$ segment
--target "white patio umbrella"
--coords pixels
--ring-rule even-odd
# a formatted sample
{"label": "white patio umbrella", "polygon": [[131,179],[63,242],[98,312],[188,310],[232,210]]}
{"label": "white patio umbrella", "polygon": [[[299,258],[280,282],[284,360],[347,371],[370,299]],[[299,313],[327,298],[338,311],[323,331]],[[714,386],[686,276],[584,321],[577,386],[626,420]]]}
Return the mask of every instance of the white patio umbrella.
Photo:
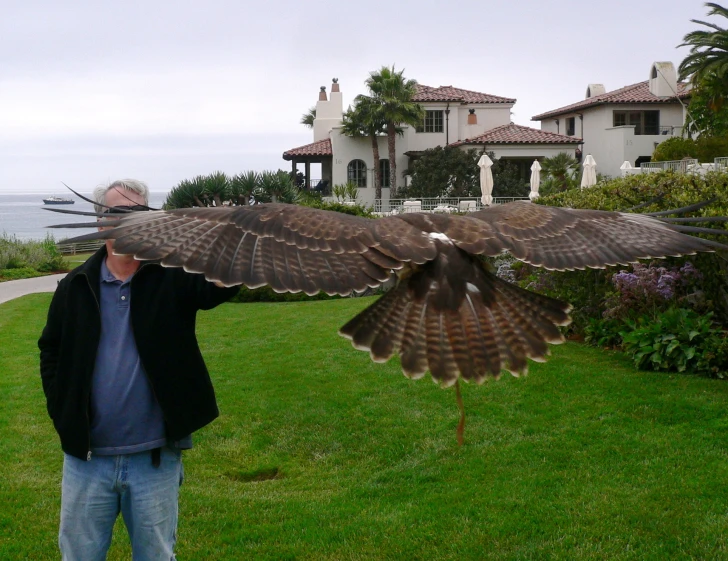
{"label": "white patio umbrella", "polygon": [[483,154],[478,161],[478,165],[480,168],[480,180],[482,196],[481,200],[484,205],[491,205],[493,201],[493,197],[491,195],[494,183],[491,167],[493,164],[492,160],[485,154]]}
{"label": "white patio umbrella", "polygon": [[596,184],[597,180],[596,173],[596,163],[592,155],[588,154],[583,165],[583,171],[581,183],[581,188],[590,187]]}
{"label": "white patio umbrella", "polygon": [[540,173],[541,167],[538,160],[534,160],[534,162],[531,167],[530,186],[531,190],[529,194],[529,199],[533,200],[539,197]]}

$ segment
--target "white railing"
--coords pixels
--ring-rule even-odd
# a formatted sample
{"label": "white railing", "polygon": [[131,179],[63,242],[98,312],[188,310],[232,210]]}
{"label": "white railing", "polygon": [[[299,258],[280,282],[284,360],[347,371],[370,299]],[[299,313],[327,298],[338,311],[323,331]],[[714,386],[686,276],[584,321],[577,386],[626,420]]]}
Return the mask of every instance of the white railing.
{"label": "white railing", "polygon": [[[441,212],[445,213],[456,212],[470,212],[480,210],[484,207],[479,197],[475,198],[471,197],[465,198],[434,198],[374,200],[374,213],[381,213],[395,214],[413,212]],[[493,204],[502,204],[519,200],[531,200],[527,197],[494,197]]]}
{"label": "white railing", "polygon": [[716,171],[719,170],[723,170],[728,169],[728,157],[718,157],[714,158],[714,167]]}
{"label": "white railing", "polygon": [[690,166],[694,166],[699,164],[697,159],[686,158],[686,159],[674,161],[650,162],[644,162],[639,165],[642,172],[660,171],[669,170],[681,172],[689,172]]}

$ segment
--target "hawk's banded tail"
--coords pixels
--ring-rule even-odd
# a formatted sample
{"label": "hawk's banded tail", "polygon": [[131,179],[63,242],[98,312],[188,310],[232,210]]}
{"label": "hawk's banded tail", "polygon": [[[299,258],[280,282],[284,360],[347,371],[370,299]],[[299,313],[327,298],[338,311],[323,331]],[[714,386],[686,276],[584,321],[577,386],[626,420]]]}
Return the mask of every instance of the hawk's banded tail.
{"label": "hawk's banded tail", "polygon": [[[434,380],[444,386],[451,386],[460,378],[481,383],[489,376],[497,378],[504,369],[516,375],[527,372],[527,357],[542,362],[548,353],[547,343],[560,343],[564,339],[558,327],[569,323],[569,305],[557,300],[524,290],[491,274],[476,259],[459,252],[437,259],[400,279],[396,286],[342,327],[338,333],[351,340],[356,349],[369,351],[374,361],[385,362],[395,353],[400,354],[403,372],[410,378],[421,378],[429,369]],[[440,259],[453,274],[438,275],[436,270],[443,267]],[[467,260],[467,264],[453,261]]]}

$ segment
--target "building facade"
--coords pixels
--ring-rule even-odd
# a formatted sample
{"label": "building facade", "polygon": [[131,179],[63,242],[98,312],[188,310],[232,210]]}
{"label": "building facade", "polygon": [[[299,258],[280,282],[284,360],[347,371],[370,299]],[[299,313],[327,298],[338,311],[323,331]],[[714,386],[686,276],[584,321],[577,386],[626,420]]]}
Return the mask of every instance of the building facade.
{"label": "building facade", "polygon": [[541,130],[581,138],[583,142],[583,155],[590,154],[595,158],[598,172],[614,177],[620,176],[620,168],[626,160],[637,168],[641,162],[649,161],[656,146],[672,136],[681,136],[686,114],[685,107],[689,92],[686,84],[678,83],[674,65],[670,62],[655,62],[651,66],[648,80],[607,92],[603,84],[591,84],[587,87],[585,99],[575,103],[534,116],[532,121],[540,121]]}
{"label": "building facade", "polygon": [[[495,153],[495,157],[513,159],[525,169],[530,168],[534,159],[548,157],[563,151],[575,156],[580,138],[511,124],[511,110],[517,100],[448,86],[434,87],[418,85],[414,100],[422,105],[425,111],[423,122],[418,127],[402,126],[402,134],[396,139],[396,168],[400,176],[397,181],[399,187],[408,182],[407,170],[425,150],[441,146],[453,145],[466,149],[474,148]],[[334,81],[329,97],[322,86],[316,106],[316,117],[313,124],[313,142],[284,152],[283,159],[291,162],[293,172],[303,170],[308,186],[316,183],[311,176],[311,164],[321,164],[321,177],[329,186],[354,182],[359,188],[359,200],[367,205],[374,202],[374,175],[371,139],[348,137],[342,133],[343,101],[338,82]],[[382,200],[390,200],[390,182],[387,137],[383,135],[377,138],[380,157],[380,170],[382,174]]]}

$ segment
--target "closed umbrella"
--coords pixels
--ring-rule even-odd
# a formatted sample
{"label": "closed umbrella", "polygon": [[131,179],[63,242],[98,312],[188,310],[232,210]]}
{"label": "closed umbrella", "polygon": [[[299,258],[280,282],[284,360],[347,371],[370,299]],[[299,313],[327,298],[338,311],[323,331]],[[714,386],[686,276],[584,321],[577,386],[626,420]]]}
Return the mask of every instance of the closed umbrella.
{"label": "closed umbrella", "polygon": [[596,172],[596,163],[592,155],[588,154],[583,165],[583,171],[581,183],[581,188],[590,187],[595,185],[597,181]]}
{"label": "closed umbrella", "polygon": [[493,197],[491,196],[494,182],[491,168],[493,164],[492,160],[485,154],[483,154],[478,161],[478,165],[480,168],[480,180],[482,196],[481,200],[484,205],[491,205],[493,201]]}
{"label": "closed umbrella", "polygon": [[530,186],[531,190],[529,194],[529,199],[533,200],[539,197],[540,173],[541,167],[538,160],[534,160],[534,162],[531,167]]}

